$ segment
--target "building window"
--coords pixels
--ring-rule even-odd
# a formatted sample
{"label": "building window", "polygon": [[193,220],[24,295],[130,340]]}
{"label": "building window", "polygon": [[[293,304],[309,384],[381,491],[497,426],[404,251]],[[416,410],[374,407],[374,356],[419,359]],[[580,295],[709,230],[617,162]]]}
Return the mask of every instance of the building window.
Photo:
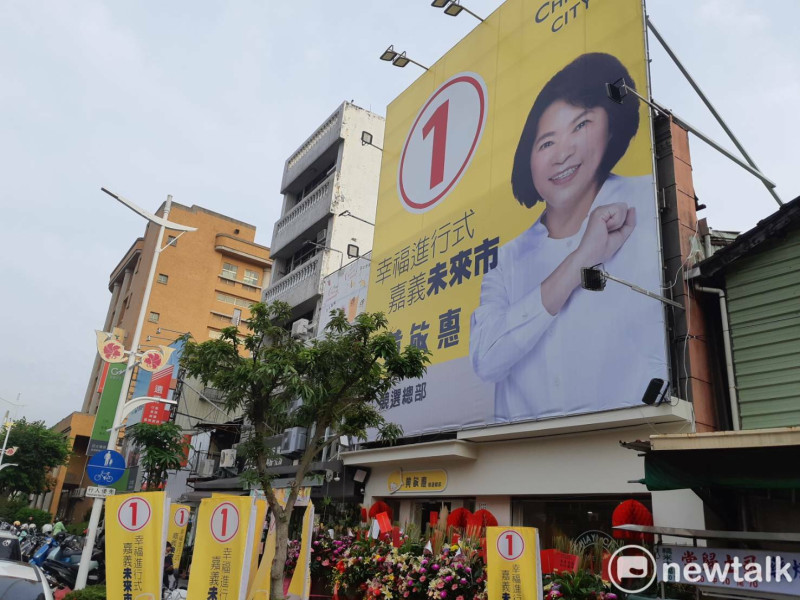
{"label": "building window", "polygon": [[238,270],[238,266],[227,263],[223,263],[223,266],[221,276],[226,279],[236,279]]}
{"label": "building window", "polygon": [[148,317],[148,321],[153,323],[157,323],[159,322],[160,314],[156,312],[151,311]]}
{"label": "building window", "polygon": [[232,324],[237,326],[240,324],[242,313],[241,309],[237,308],[233,309],[233,314],[231,320]]}
{"label": "building window", "polygon": [[258,274],[256,271],[245,269],[245,274],[243,279],[243,283],[249,285],[253,286],[257,286],[259,279]]}
{"label": "building window", "polygon": [[230,295],[219,292],[217,292],[216,296],[218,301],[235,305],[241,307],[245,308],[249,308],[253,303],[253,301],[242,298],[235,297]]}
{"label": "building window", "polygon": [[160,284],[167,284],[168,282],[168,276],[165,274],[158,274],[157,278],[157,282]]}
{"label": "building window", "polygon": [[222,332],[217,330],[212,330],[210,329],[208,333],[209,338],[212,339],[220,339],[222,335]]}
{"label": "building window", "polygon": [[176,236],[168,235],[168,239],[167,246],[171,246],[176,247],[177,245],[177,238]]}

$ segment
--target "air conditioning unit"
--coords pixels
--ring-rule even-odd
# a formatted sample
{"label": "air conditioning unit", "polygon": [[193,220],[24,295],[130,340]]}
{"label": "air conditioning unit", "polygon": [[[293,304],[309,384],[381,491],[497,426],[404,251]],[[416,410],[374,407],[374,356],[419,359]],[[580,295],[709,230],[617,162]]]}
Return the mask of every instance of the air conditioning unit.
{"label": "air conditioning unit", "polygon": [[307,429],[302,427],[293,427],[284,431],[279,453],[284,456],[292,458],[298,458],[306,448],[307,438]]}
{"label": "air conditioning unit", "polygon": [[198,466],[198,476],[203,477],[213,477],[216,471],[216,467],[215,462],[213,458],[207,458],[203,459],[200,459]]}
{"label": "air conditioning unit", "polygon": [[221,451],[220,468],[231,468],[235,467],[236,463],[237,449],[227,449]]}
{"label": "air conditioning unit", "polygon": [[317,233],[315,241],[318,244],[325,245],[325,243],[327,236],[327,229],[323,229]]}
{"label": "air conditioning unit", "polygon": [[307,319],[302,318],[292,323],[291,332],[292,337],[302,337],[308,335],[309,331],[310,321]]}
{"label": "air conditioning unit", "polygon": [[288,407],[287,412],[290,416],[297,411],[302,407],[303,403],[302,398],[298,397],[291,401]]}

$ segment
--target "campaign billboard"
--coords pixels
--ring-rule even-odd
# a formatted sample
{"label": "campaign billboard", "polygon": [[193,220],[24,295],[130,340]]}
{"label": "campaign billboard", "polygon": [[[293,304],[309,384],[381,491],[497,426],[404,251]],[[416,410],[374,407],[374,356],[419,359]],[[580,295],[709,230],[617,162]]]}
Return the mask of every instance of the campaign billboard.
{"label": "campaign billboard", "polygon": [[619,103],[608,98],[607,84],[624,84],[649,96],[642,0],[575,1],[508,0],[388,106],[367,309],[385,312],[400,343],[426,347],[431,353],[431,364],[422,380],[403,382],[379,401],[386,417],[412,434],[609,410],[638,405],[651,377],[667,378],[664,312],[660,303],[612,281],[599,293],[581,287],[581,268],[601,264],[607,273],[658,293],[661,288],[661,265],[653,167],[652,126],[647,107],[629,92]]}
{"label": "campaign billboard", "polygon": [[357,258],[323,279],[322,288],[322,295],[319,319],[317,329],[317,337],[323,337],[330,318],[330,312],[341,308],[349,322],[353,322],[356,316],[364,311],[366,302],[367,288],[371,263],[370,252],[365,255]]}

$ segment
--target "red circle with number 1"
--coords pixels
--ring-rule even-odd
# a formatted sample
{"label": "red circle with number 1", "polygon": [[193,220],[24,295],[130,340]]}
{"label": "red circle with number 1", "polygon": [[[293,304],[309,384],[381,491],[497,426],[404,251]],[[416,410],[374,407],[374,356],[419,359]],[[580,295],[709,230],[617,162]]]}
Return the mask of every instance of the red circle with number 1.
{"label": "red circle with number 1", "polygon": [[174,522],[178,527],[182,527],[186,525],[188,518],[189,512],[187,508],[182,507],[177,509],[174,515]]}
{"label": "red circle with number 1", "polygon": [[135,496],[124,500],[118,509],[117,515],[118,521],[123,528],[129,531],[134,532],[141,530],[147,525],[152,515],[152,511],[149,502],[141,497]]}
{"label": "red circle with number 1", "polygon": [[520,534],[513,530],[506,530],[501,533],[497,540],[497,548],[498,552],[503,559],[511,561],[518,559],[523,553],[525,549],[525,545],[524,540]]}
{"label": "red circle with number 1", "polygon": [[215,540],[220,543],[226,543],[235,537],[238,531],[239,525],[239,511],[232,503],[224,502],[213,511],[210,522],[210,527],[211,533]]}
{"label": "red circle with number 1", "polygon": [[406,209],[411,212],[421,213],[431,209],[449,194],[464,174],[480,141],[487,117],[487,88],[481,77],[475,73],[464,72],[451,77],[432,94],[418,114],[406,138],[398,168],[398,193]]}

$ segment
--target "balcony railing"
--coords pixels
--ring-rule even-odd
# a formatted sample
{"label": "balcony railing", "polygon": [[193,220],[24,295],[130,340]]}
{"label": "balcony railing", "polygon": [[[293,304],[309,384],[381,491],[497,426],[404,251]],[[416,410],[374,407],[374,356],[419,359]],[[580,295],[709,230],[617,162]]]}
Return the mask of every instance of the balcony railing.
{"label": "balcony railing", "polygon": [[336,174],[334,171],[324,180],[309,194],[276,223],[275,228],[275,235],[279,234],[288,226],[318,203],[323,197],[327,196],[333,185],[333,180]]}
{"label": "balcony railing", "polygon": [[323,254],[319,253],[313,258],[290,273],[274,285],[269,287],[264,294],[264,302],[270,302],[285,294],[305,281],[310,278],[315,277],[319,280],[319,273],[320,265]]}

